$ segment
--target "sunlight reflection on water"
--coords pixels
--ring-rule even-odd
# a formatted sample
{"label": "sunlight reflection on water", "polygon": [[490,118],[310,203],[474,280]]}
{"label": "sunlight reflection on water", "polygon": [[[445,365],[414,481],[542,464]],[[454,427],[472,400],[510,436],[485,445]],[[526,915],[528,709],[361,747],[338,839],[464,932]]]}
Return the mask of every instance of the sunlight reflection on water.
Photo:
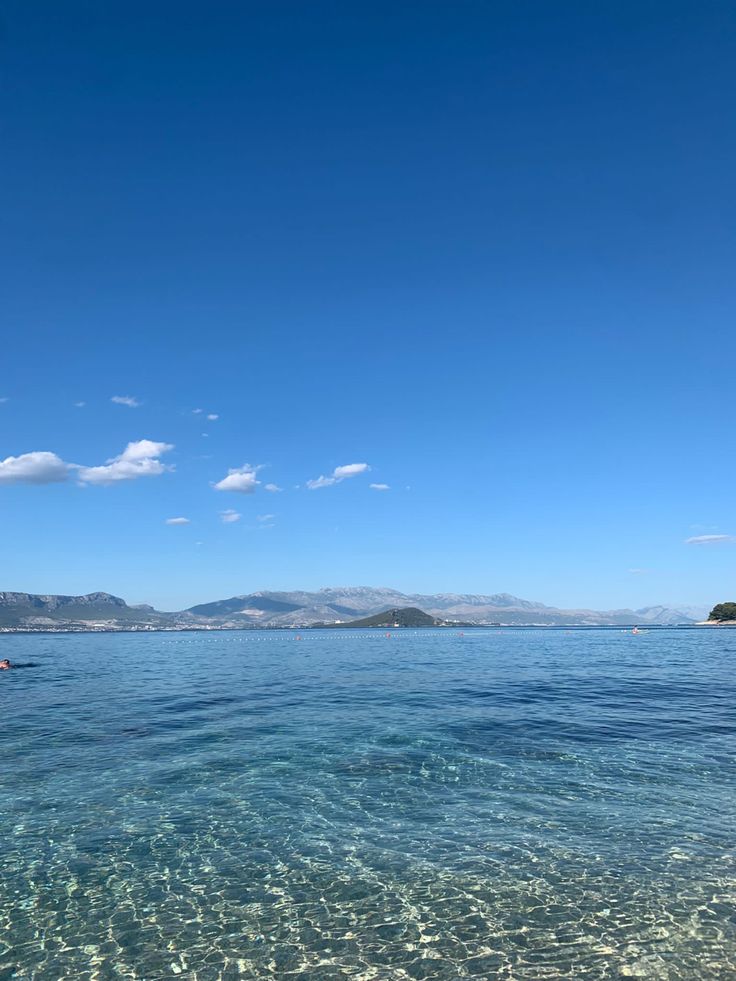
{"label": "sunlight reflection on water", "polygon": [[5,835],[0,860],[0,978],[35,979],[284,978],[447,979],[466,978],[736,978],[736,809],[734,632],[656,630],[635,638],[619,631],[453,631],[335,632],[206,634],[5,636],[5,655],[39,667],[0,678],[4,753],[0,789]]}

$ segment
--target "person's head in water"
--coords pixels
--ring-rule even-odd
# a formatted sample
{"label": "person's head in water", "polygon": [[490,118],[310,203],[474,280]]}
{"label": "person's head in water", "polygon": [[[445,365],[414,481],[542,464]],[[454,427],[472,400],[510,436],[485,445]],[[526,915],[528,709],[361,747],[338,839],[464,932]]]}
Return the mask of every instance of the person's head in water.
{"label": "person's head in water", "polygon": [[11,668],[11,662],[7,659],[3,659],[1,660],[0,661],[0,670],[6,670]]}

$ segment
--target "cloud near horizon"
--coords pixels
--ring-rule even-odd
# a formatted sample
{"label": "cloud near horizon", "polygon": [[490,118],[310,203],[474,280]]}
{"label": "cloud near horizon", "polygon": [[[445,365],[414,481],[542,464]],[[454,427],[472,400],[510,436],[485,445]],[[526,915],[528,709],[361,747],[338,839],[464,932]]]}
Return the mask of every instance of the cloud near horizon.
{"label": "cloud near horizon", "polygon": [[133,396],[116,396],[111,397],[110,401],[116,404],[123,405],[132,408],[136,408],[141,406],[143,403]]}
{"label": "cloud near horizon", "polygon": [[371,467],[366,463],[355,463],[336,467],[330,476],[320,475],[320,477],[306,482],[308,489],[312,490],[334,485],[354,476],[368,472]]}
{"label": "cloud near horizon", "polygon": [[728,534],[708,534],[704,535],[693,536],[685,540],[685,544],[694,545],[712,545],[731,542],[736,542],[736,536]]}
{"label": "cloud near horizon", "polygon": [[254,493],[260,482],[256,478],[257,468],[246,464],[240,468],[229,469],[227,476],[213,485],[214,489],[218,491],[228,491],[249,494]]}
{"label": "cloud near horizon", "polygon": [[78,467],[78,478],[81,484],[107,485],[122,481],[163,474],[174,469],[173,465],[165,465],[158,459],[161,455],[172,450],[174,446],[170,444],[143,439],[135,442],[130,442],[119,456],[109,459],[105,465],[93,467]]}

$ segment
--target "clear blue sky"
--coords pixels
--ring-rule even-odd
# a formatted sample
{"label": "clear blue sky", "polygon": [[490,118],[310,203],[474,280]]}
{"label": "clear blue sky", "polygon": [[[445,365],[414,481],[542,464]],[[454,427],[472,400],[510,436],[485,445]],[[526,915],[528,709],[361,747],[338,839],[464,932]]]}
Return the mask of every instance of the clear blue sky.
{"label": "clear blue sky", "polygon": [[[734,396],[736,7],[725,3],[339,2],[8,2],[0,34],[2,72],[3,322],[0,422],[0,589],[64,592],[104,590],[169,609],[256,589],[368,583],[420,591],[511,592],[557,605],[605,607],[736,599]],[[357,462],[371,467],[316,486],[306,482]],[[725,539],[685,544],[707,534]]]}

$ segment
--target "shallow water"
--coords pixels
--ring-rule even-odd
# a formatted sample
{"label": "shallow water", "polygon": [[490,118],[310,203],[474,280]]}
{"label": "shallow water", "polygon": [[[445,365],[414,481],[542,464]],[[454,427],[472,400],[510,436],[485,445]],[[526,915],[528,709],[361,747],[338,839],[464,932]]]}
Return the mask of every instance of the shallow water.
{"label": "shallow water", "polygon": [[0,768],[0,979],[227,979],[231,978],[484,979],[736,978],[736,631],[723,630],[653,630],[639,635],[609,630],[396,631],[390,639],[381,632],[250,633],[3,636],[0,654],[38,667],[0,675],[3,734]]}

